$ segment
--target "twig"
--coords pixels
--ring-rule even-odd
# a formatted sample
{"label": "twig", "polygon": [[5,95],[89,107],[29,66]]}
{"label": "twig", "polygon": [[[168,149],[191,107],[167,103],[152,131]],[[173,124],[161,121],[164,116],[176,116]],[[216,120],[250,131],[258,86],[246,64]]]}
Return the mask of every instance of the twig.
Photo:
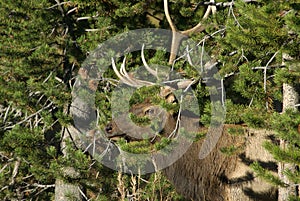
{"label": "twig", "polygon": [[54,188],[55,186],[55,184],[50,184],[46,185],[42,184],[34,183],[33,186],[41,188]]}
{"label": "twig", "polygon": [[92,18],[93,19],[98,17],[99,15],[97,11],[97,14],[95,16],[91,16],[90,18],[90,16],[86,17],[80,17],[76,19],[76,21],[85,20],[91,19]]}
{"label": "twig", "polygon": [[11,126],[6,127],[4,128],[5,130],[15,127],[17,125],[19,125],[25,122],[29,119],[40,113],[45,110],[51,107],[53,104],[51,101],[50,104],[49,104],[45,107],[42,108],[36,112],[28,116],[24,119],[23,120],[18,122]]}
{"label": "twig", "polygon": [[234,18],[234,19],[238,26],[242,28],[243,30],[243,28],[240,24],[235,15],[233,11],[233,2],[229,7],[228,16],[230,16],[230,13]]}
{"label": "twig", "polygon": [[65,4],[71,3],[71,1],[65,2],[59,3],[61,2],[55,1],[58,3],[52,6],[47,8],[47,9],[51,9],[55,7],[64,5]]}
{"label": "twig", "polygon": [[88,201],[89,200],[91,199],[88,199],[88,198],[78,186],[78,189],[80,193],[83,197],[84,199]]}
{"label": "twig", "polygon": [[79,9],[77,8],[79,7],[76,7],[72,9],[67,12],[67,15]]}
{"label": "twig", "polygon": [[267,74],[267,69],[269,65],[273,60],[275,57],[279,52],[280,51],[276,51],[272,57],[271,58],[266,65],[264,69],[264,90],[266,94],[266,88]]}
{"label": "twig", "polygon": [[17,160],[15,162],[14,168],[12,173],[11,182],[9,184],[10,186],[14,185],[15,181],[15,177],[17,176],[18,172],[21,162],[20,158],[17,158]]}

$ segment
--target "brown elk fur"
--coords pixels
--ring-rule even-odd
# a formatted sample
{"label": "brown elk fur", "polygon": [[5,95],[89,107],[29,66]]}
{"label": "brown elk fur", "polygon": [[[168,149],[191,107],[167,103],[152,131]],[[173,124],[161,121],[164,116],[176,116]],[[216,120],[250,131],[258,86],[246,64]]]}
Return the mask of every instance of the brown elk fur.
{"label": "brown elk fur", "polygon": [[[276,189],[264,181],[256,177],[251,169],[248,165],[253,161],[258,160],[262,163],[271,166],[275,164],[270,154],[261,146],[264,139],[268,134],[266,131],[248,130],[247,135],[252,132],[253,136],[248,136],[246,140],[242,137],[234,137],[226,132],[227,128],[233,125],[226,125],[223,133],[216,146],[208,156],[201,160],[198,156],[203,140],[200,140],[192,144],[188,150],[180,159],[170,166],[163,170],[163,171],[166,176],[174,185],[177,191],[186,197],[194,200],[217,201],[239,201],[262,200],[260,201],[276,200]],[[240,146],[244,148],[244,150],[238,153],[229,156],[221,152],[220,149],[231,145]]]}
{"label": "brown elk fur", "polygon": [[[271,139],[272,133],[265,130],[256,130],[248,128],[244,128],[244,133],[237,136],[227,133],[228,128],[238,126],[236,125],[225,125],[224,128],[219,126],[210,130],[209,136],[216,136],[221,133],[221,135],[216,144],[206,157],[200,160],[199,155],[204,139],[199,140],[193,143],[185,153],[181,150],[175,150],[183,156],[162,171],[174,185],[177,191],[191,200],[204,201],[270,201],[276,200],[277,194],[277,189],[266,182],[257,177],[249,166],[252,162],[256,161],[276,174],[277,170],[276,162],[268,152],[263,148],[262,143],[266,140]],[[173,136],[179,118],[181,123],[187,131],[192,133],[205,130],[199,124],[199,117],[193,117],[190,112],[185,111],[181,111],[180,117],[172,112],[162,110],[160,106],[155,105],[148,98],[143,102],[132,105],[129,112],[139,117],[147,117],[152,120],[158,117],[161,121],[160,135],[167,137]],[[123,136],[131,136],[130,140],[136,140],[143,133],[149,131],[141,126],[141,131],[135,127],[125,123],[121,129],[117,127],[122,124],[124,117],[129,114],[124,114],[113,120],[106,129],[108,137]],[[122,81],[131,86],[137,87],[141,85],[141,81],[134,81],[123,72],[123,77],[121,72],[126,70],[124,61],[119,73],[115,65],[112,61],[114,71]],[[168,104],[179,104],[173,93],[173,88],[164,86],[160,90],[159,94]],[[231,146],[239,148],[237,151],[229,155],[221,152],[222,148],[227,148]],[[158,167],[164,159],[158,157],[154,159],[155,166]],[[194,82],[190,79],[183,88],[187,88]],[[181,133],[177,133],[177,137],[181,137]],[[156,73],[150,72],[151,74],[156,75]],[[119,124],[114,123],[119,120]],[[145,66],[149,65],[144,62]],[[149,86],[154,86],[150,83]],[[178,87],[182,84],[177,84]]]}
{"label": "brown elk fur", "polygon": [[[225,125],[221,136],[217,144],[207,157],[201,160],[198,155],[203,141],[203,139],[193,143],[184,155],[178,160],[170,166],[163,170],[164,175],[173,183],[177,191],[186,197],[198,201],[252,201],[256,200],[267,201],[276,200],[276,189],[269,184],[255,176],[249,165],[252,161],[258,161],[266,167],[276,172],[276,167],[275,162],[271,156],[262,146],[262,142],[272,134],[264,130],[256,130],[245,128],[245,135],[238,136],[234,136],[227,133],[228,128],[237,126],[235,125]],[[138,116],[146,116],[149,108],[153,110],[158,110],[159,106],[156,106],[147,101],[145,102],[131,106],[130,112]],[[161,132],[165,137],[174,130],[176,121],[176,115],[168,114],[166,117],[166,122],[165,126]],[[109,126],[108,135],[110,137],[121,135],[126,135],[126,133],[122,132],[113,121]],[[231,155],[227,155],[221,152],[220,149],[231,146],[231,144],[242,149],[236,153]],[[186,120],[188,124],[194,124],[198,122],[198,119],[190,118],[181,118]]]}

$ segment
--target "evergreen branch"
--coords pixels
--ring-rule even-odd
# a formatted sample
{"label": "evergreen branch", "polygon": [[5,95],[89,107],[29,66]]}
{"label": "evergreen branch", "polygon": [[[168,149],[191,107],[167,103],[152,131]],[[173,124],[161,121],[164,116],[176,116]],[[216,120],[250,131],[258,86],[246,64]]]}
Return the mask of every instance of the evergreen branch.
{"label": "evergreen branch", "polygon": [[251,167],[258,176],[259,177],[260,177],[266,180],[272,184],[275,185],[285,187],[287,187],[287,184],[286,184],[280,180],[281,179],[276,176],[275,176],[271,173],[262,167],[261,166],[258,162],[254,162],[254,163],[250,165]]}

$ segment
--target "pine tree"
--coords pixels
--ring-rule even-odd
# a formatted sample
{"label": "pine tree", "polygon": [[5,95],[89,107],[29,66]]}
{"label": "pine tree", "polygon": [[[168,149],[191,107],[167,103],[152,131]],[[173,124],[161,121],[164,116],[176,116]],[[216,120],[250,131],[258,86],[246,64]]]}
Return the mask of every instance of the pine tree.
{"label": "pine tree", "polygon": [[[262,1],[251,4],[247,4],[240,2],[235,2],[234,7],[228,14],[232,17],[227,19],[225,37],[219,39],[220,42],[219,57],[223,64],[221,71],[225,77],[234,75],[235,79],[233,85],[233,94],[237,93],[248,105],[248,109],[242,109],[243,114],[242,120],[250,126],[270,129],[276,131],[276,138],[281,140],[280,146],[270,143],[266,143],[266,148],[272,153],[279,163],[279,167],[286,166],[283,170],[279,168],[279,177],[276,177],[268,172],[262,170],[257,163],[253,164],[254,170],[261,176],[279,186],[279,196],[278,200],[287,200],[289,195],[294,196],[298,194],[296,191],[298,170],[294,167],[300,162],[294,157],[297,152],[299,142],[296,137],[298,124],[299,113],[296,108],[298,101],[298,95],[295,87],[299,84],[299,70],[291,70],[291,68],[296,69],[299,64],[299,17],[299,5],[294,2],[270,1]],[[288,108],[294,108],[294,112],[289,111]],[[279,115],[283,109],[284,114]],[[290,55],[287,59],[285,55]],[[230,98],[231,94],[226,97]]]}
{"label": "pine tree", "polygon": [[[0,200],[20,200],[24,199],[41,200],[79,200],[86,196],[91,197],[95,200],[118,200],[119,196],[136,195],[139,191],[142,200],[163,198],[173,200],[183,200],[160,174],[142,177],[150,183],[144,183],[140,176],[121,175],[104,167],[81,150],[69,111],[72,100],[71,93],[76,75],[86,57],[98,44],[119,33],[133,29],[154,27],[170,29],[170,22],[166,17],[163,5],[166,1],[161,0],[155,1],[148,0],[138,1],[42,1],[33,0],[29,2],[21,1],[0,2],[0,122]],[[187,35],[200,42],[218,64],[219,70],[225,81],[227,94],[227,123],[245,123],[250,127],[271,129],[276,131],[276,139],[287,142],[284,149],[277,144],[266,143],[265,146],[279,162],[292,165],[292,169],[284,171],[286,181],[261,168],[258,163],[253,163],[253,168],[258,174],[284,189],[286,186],[299,188],[299,133],[300,116],[298,111],[287,109],[297,107],[297,93],[299,86],[299,62],[300,58],[299,43],[299,4],[295,1],[234,1],[230,2],[222,1],[201,2],[180,0],[181,1],[168,1],[169,15],[178,30],[188,30],[201,22],[205,28]],[[99,83],[96,100],[97,104],[104,112],[100,116],[99,123],[104,125],[108,122],[110,105],[107,97],[113,89],[104,89],[107,83]],[[210,110],[207,91],[199,84],[195,89],[198,94],[202,123],[208,123]],[[174,61],[167,53],[146,53],[153,63],[165,65]],[[174,66],[175,70],[184,71],[186,77],[195,77],[195,72],[187,61],[177,61]],[[283,86],[289,87],[295,92],[294,101],[281,112],[285,96]],[[134,69],[141,59],[138,53],[132,53],[129,65],[129,69]],[[203,20],[208,3],[216,5],[214,14]],[[126,145],[129,150],[140,151],[138,147]],[[115,78],[112,71],[108,71],[106,76]],[[300,200],[294,196],[290,200]]]}
{"label": "pine tree", "polygon": [[[86,2],[82,1],[70,2],[57,1],[32,1],[28,2],[18,1],[0,2],[1,36],[0,83],[1,127],[0,142],[1,164],[0,181],[1,185],[0,194],[1,200],[41,199],[46,200],[54,199],[59,200],[73,199],[78,200],[82,199],[85,188],[88,192],[101,193],[93,189],[102,188],[100,200],[113,199],[114,189],[109,186],[116,184],[116,177],[111,177],[114,173],[91,160],[76,144],[76,135],[70,131],[71,118],[69,114],[71,99],[71,89],[80,66],[88,54],[100,43],[112,36],[125,30],[155,26],[148,16],[153,16],[160,12],[159,2],[153,4],[147,1],[98,1]],[[94,179],[99,170],[101,174],[101,181]],[[107,102],[103,101],[103,109]],[[88,172],[92,167],[93,171]]]}

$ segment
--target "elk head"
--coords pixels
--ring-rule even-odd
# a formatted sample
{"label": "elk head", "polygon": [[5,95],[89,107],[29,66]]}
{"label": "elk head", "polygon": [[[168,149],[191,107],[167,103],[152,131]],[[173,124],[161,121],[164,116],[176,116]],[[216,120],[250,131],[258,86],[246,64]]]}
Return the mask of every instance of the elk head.
{"label": "elk head", "polygon": [[[156,88],[156,94],[151,95],[140,102],[132,104],[127,114],[123,114],[113,117],[112,121],[108,123],[105,129],[108,138],[115,140],[122,137],[128,140],[137,140],[150,139],[152,142],[159,141],[161,137],[167,137],[169,138],[176,135],[180,119],[180,100],[173,94],[176,89],[187,89],[196,81],[184,79],[178,82],[176,86],[168,86],[168,85],[157,87],[155,83],[141,80],[131,76],[125,69],[125,57],[119,71],[116,66],[113,58],[112,61],[112,67],[115,73],[121,81],[125,84],[135,88],[141,89],[141,87],[149,87]],[[158,72],[149,67],[145,60],[142,47],[142,60],[146,70],[153,76],[159,79]]]}
{"label": "elk head", "polygon": [[[105,129],[107,136],[112,139],[116,139],[121,136],[122,136],[129,140],[141,140],[146,138],[151,139],[151,141],[157,140],[162,136],[166,137],[174,131],[176,126],[177,114],[175,111],[171,110],[167,111],[168,110],[160,105],[154,104],[152,100],[148,96],[143,102],[132,105],[127,114],[123,114],[119,116],[114,119],[108,124]],[[173,105],[174,109],[178,104],[178,102],[173,93],[167,94],[165,92],[169,87],[161,87],[159,97],[164,100],[165,104]]]}

